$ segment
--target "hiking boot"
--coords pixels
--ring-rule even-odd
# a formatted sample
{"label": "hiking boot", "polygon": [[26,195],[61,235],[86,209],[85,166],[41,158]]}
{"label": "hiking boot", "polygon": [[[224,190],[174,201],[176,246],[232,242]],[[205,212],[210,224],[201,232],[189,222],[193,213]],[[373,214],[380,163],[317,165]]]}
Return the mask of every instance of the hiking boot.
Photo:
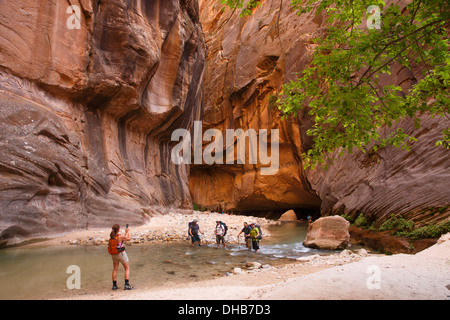
{"label": "hiking boot", "polygon": [[114,284],[112,288],[112,290],[117,290],[118,289],[117,285]]}
{"label": "hiking boot", "polygon": [[132,290],[135,288],[131,286],[132,285],[126,284],[124,286],[124,290]]}

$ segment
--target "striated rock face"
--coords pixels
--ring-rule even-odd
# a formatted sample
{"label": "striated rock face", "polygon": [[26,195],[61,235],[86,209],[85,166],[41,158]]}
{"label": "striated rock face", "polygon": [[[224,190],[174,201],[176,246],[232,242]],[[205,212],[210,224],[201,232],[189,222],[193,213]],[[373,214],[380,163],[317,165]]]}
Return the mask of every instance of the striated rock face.
{"label": "striated rock face", "polygon": [[198,17],[198,1],[177,0],[91,1],[85,0],[66,2],[4,0],[0,2],[0,170],[0,230],[1,238],[96,225],[109,225],[113,223],[140,224],[159,207],[193,208],[187,182],[189,171],[186,165],[175,166],[170,160],[172,130],[179,128],[190,129],[194,120],[200,119],[203,94],[202,86],[205,57],[205,43]]}
{"label": "striated rock face", "polygon": [[422,117],[422,127],[418,130],[414,128],[413,121],[406,120],[391,129],[395,130],[397,126],[403,127],[407,133],[412,133],[419,140],[411,145],[411,152],[391,147],[380,149],[375,153],[364,154],[360,152],[336,158],[334,164],[326,170],[318,170],[308,173],[309,180],[322,199],[321,211],[323,215],[340,214],[346,214],[356,219],[362,212],[371,225],[375,221],[375,226],[379,226],[394,215],[416,222],[415,227],[432,223],[438,223],[448,220],[450,216],[450,193],[448,189],[448,182],[450,178],[450,162],[447,149],[435,147],[435,143],[442,136],[442,132],[447,126],[445,119]]}
{"label": "striated rock face", "polygon": [[[245,132],[254,129],[258,134],[260,129],[279,129],[279,169],[275,174],[267,175],[261,174],[261,161],[251,165],[248,155],[244,164],[202,165],[192,165],[189,185],[194,203],[210,209],[249,212],[264,211],[276,211],[280,214],[289,209],[315,208],[320,206],[320,200],[315,194],[306,178],[301,165],[302,132],[298,123],[294,120],[282,121],[276,105],[276,95],[284,82],[294,77],[293,72],[300,71],[310,58],[312,46],[311,37],[321,23],[321,18],[312,14],[299,17],[291,9],[289,1],[266,1],[249,17],[239,18],[240,10],[223,10],[219,0],[200,0],[200,18],[205,32],[208,49],[207,65],[205,75],[205,90],[203,123],[204,129],[215,128],[225,134],[227,129],[241,129]],[[237,148],[236,144],[226,147]]]}

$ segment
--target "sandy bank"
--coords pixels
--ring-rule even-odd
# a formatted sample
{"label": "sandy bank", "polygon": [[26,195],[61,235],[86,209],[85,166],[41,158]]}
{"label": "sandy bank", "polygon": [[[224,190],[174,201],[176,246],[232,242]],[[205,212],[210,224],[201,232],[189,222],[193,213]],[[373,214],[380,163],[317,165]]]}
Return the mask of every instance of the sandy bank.
{"label": "sandy bank", "polygon": [[389,256],[373,256],[365,258],[360,261],[322,271],[309,276],[292,279],[282,284],[276,284],[265,288],[260,292],[256,292],[250,297],[256,299],[384,299],[450,299],[450,234],[446,234],[436,245],[414,255],[400,254]]}

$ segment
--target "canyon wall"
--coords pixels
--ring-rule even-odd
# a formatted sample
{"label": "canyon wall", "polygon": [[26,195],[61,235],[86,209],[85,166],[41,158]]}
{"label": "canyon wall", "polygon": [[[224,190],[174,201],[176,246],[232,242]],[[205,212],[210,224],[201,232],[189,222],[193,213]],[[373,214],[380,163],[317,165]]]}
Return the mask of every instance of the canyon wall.
{"label": "canyon wall", "polygon": [[[448,151],[433,145],[446,125],[446,119],[423,116],[422,129],[416,130],[408,119],[398,124],[419,138],[409,152],[388,147],[371,154],[356,153],[337,158],[327,170],[304,171],[301,156],[313,143],[306,133],[312,122],[305,113],[283,119],[276,103],[277,95],[284,83],[295,78],[310,62],[314,46],[313,39],[321,36],[326,26],[324,17],[313,12],[298,16],[292,9],[288,0],[263,0],[250,17],[240,17],[240,10],[223,9],[219,0],[112,0],[108,1],[76,0],[67,2],[5,0],[0,2],[0,175],[0,239],[118,223],[142,224],[153,214],[171,208],[191,209],[193,204],[215,210],[269,214],[278,214],[293,208],[299,217],[313,212],[328,215],[345,213],[355,217],[362,213],[370,220],[380,223],[395,213],[424,224],[448,220],[450,200],[448,185],[450,167]],[[262,170],[269,166],[250,162],[248,151],[243,163],[176,165],[171,161],[171,150],[178,142],[171,142],[172,131],[184,128],[192,131],[196,120],[202,120],[203,130],[217,129],[226,136],[226,129],[254,130],[261,142],[264,128],[269,133],[267,140],[272,140],[271,129],[279,130],[279,161],[273,174],[263,174]],[[406,90],[420,78],[420,66],[412,70],[395,66],[385,84],[399,84]],[[236,159],[238,144],[236,139],[222,151],[234,149]]]}
{"label": "canyon wall", "polygon": [[152,214],[166,208],[193,208],[188,186],[189,169],[187,165],[174,165],[170,160],[172,130],[179,128],[191,129],[193,121],[201,119],[203,77],[206,49],[196,1],[180,0],[88,1],[18,1],[6,0],[0,2],[0,176],[0,237],[4,239],[19,236],[118,223],[141,224]]}
{"label": "canyon wall", "polygon": [[[303,133],[296,119],[282,120],[276,104],[277,94],[284,82],[295,77],[294,73],[301,70],[310,58],[313,45],[311,40],[313,35],[317,33],[323,19],[312,14],[299,17],[291,10],[289,1],[266,1],[248,17],[240,17],[240,10],[223,10],[219,0],[201,0],[200,5],[200,17],[206,37],[208,52],[205,74],[205,88],[203,129],[216,128],[225,134],[227,129],[242,129],[245,133],[252,129],[259,133],[261,129],[279,129],[279,167],[276,173],[268,175],[261,174],[262,163],[252,164],[248,156],[243,164],[236,164],[195,165],[191,166],[190,186],[193,202],[208,209],[247,212],[281,212],[294,208],[306,210],[320,207],[320,200],[312,189],[302,168],[300,155],[303,141],[307,137],[301,137]],[[235,145],[224,148],[237,148],[236,140]]]}
{"label": "canyon wall", "polygon": [[[320,37],[326,27],[324,17],[313,12],[297,16],[290,6],[290,1],[266,0],[247,17],[240,17],[240,10],[227,9],[223,11],[219,0],[200,0],[200,18],[205,31],[208,50],[207,64],[205,76],[204,122],[208,128],[216,128],[224,132],[229,128],[280,129],[280,170],[274,176],[261,176],[259,165],[216,165],[212,166],[192,165],[191,170],[190,186],[194,204],[220,210],[255,211],[269,212],[284,209],[296,209],[297,215],[307,208],[320,208],[321,215],[346,214],[355,218],[362,212],[370,222],[382,223],[393,214],[403,216],[420,224],[434,223],[449,219],[450,192],[448,186],[450,175],[450,160],[447,149],[434,146],[448,122],[445,118],[422,115],[422,127],[418,130],[414,128],[412,121],[405,120],[388,130],[383,128],[386,134],[400,126],[418,138],[409,152],[391,147],[379,149],[377,153],[369,154],[356,153],[339,157],[332,155],[336,160],[328,169],[304,170],[300,155],[311,147],[312,142],[306,133],[312,122],[305,113],[283,120],[276,106],[276,96],[283,84],[295,78],[310,62],[314,46],[312,39]],[[394,84],[399,85],[406,91],[422,76],[420,64],[411,70],[393,64],[392,75],[381,77],[381,85]]]}
{"label": "canyon wall", "polygon": [[387,133],[400,127],[407,133],[417,138],[416,142],[410,144],[410,151],[388,146],[366,154],[359,152],[352,154],[345,154],[341,157],[337,156],[337,152],[333,155],[334,163],[326,170],[319,169],[307,172],[308,179],[322,200],[321,211],[322,215],[345,214],[355,219],[362,213],[369,222],[379,226],[393,215],[402,217],[408,220],[416,222],[416,227],[420,226],[448,221],[450,217],[450,195],[448,184],[450,177],[450,164],[449,151],[442,147],[436,147],[434,143],[442,137],[442,131],[446,128],[448,121],[441,117],[431,118],[427,116],[421,116],[421,129],[416,129],[412,120],[406,119],[390,128]]}

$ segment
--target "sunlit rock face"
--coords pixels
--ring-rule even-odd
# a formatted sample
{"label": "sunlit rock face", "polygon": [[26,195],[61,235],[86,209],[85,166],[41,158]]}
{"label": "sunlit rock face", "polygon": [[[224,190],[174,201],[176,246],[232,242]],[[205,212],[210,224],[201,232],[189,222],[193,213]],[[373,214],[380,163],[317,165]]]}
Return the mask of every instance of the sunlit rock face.
{"label": "sunlit rock face", "polygon": [[0,1],[0,168],[0,232],[3,238],[22,235],[116,223],[139,224],[160,208],[193,208],[188,186],[188,165],[175,165],[170,161],[171,133],[176,128],[191,128],[193,121],[200,119],[203,94],[202,89],[206,49],[198,12],[198,1],[172,0],[112,1],[7,1]]}
{"label": "sunlit rock face", "polygon": [[[206,37],[208,52],[204,81],[205,88],[203,129],[217,128],[226,136],[226,130],[242,130],[247,133],[254,129],[259,136],[262,129],[270,133],[273,128],[279,132],[279,168],[273,174],[263,175],[260,170],[266,167],[260,160],[255,164],[251,163],[248,150],[244,163],[204,165],[195,164],[191,166],[190,185],[193,202],[206,208],[238,212],[262,212],[262,214],[275,211],[281,214],[289,209],[316,208],[320,206],[320,200],[315,194],[305,176],[301,163],[301,155],[304,137],[297,120],[293,119],[282,121],[280,113],[276,105],[276,96],[284,82],[295,78],[294,72],[301,71],[310,59],[313,46],[311,39],[313,33],[317,32],[322,22],[322,18],[311,15],[300,17],[292,10],[288,1],[265,1],[248,17],[240,17],[240,10],[223,9],[219,0],[200,0],[200,17]],[[231,148],[237,149],[237,139],[233,144],[224,146],[225,151]],[[270,144],[267,149],[272,152]]]}

